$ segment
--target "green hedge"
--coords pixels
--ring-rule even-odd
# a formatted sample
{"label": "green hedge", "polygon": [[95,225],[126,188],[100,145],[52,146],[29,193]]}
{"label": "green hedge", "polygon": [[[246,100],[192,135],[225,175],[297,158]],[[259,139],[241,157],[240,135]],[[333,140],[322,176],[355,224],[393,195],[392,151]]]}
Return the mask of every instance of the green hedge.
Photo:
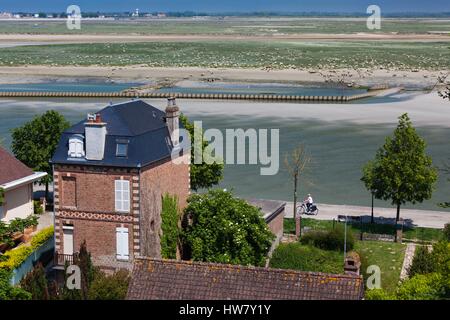
{"label": "green hedge", "polygon": [[[340,227],[335,227],[337,228],[327,231],[319,230],[315,231],[311,231],[307,233],[300,239],[303,244],[309,244],[321,249],[328,250],[344,251],[345,235],[344,228]],[[351,251],[354,247],[354,238],[350,230],[348,228],[347,232],[346,247],[347,251]]]}
{"label": "green hedge", "polygon": [[288,244],[280,244],[278,248],[274,252],[270,261],[270,267],[274,268],[289,269],[304,271],[323,272],[328,273],[339,274],[343,273],[343,256],[340,252],[324,250],[308,245],[303,245],[299,243],[290,243]]}
{"label": "green hedge", "polygon": [[3,257],[4,257],[5,261],[0,262],[0,269],[12,270],[17,268],[38,248],[54,234],[54,227],[52,226],[38,232],[31,240],[31,245],[22,245],[12,250],[6,252]]}
{"label": "green hedge", "polygon": [[162,200],[162,211],[161,215],[162,223],[161,227],[162,231],[161,242],[161,252],[162,258],[169,259],[176,259],[177,246],[179,234],[178,223],[179,216],[178,211],[177,198],[166,194]]}

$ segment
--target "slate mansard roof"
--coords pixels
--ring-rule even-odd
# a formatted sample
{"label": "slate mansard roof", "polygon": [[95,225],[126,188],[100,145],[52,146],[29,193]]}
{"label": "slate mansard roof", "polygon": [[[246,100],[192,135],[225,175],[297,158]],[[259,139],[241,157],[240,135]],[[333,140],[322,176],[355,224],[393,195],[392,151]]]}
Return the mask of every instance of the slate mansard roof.
{"label": "slate mansard roof", "polygon": [[161,260],[142,257],[138,257],[134,262],[132,274],[127,296],[127,300],[151,300],[155,299],[170,300],[297,300],[359,300],[363,298],[363,290],[364,284],[361,276],[318,273],[245,266],[170,260]]}
{"label": "slate mansard roof", "polygon": [[[128,167],[132,168],[143,167],[150,164],[167,158],[171,156],[172,146],[168,129],[165,119],[165,113],[141,100],[135,100],[108,106],[98,112],[101,116],[102,121],[106,123],[106,127],[107,131],[104,156],[103,160],[92,161],[83,158],[79,159],[68,158],[68,142],[71,137],[78,134],[84,135],[84,132],[86,120],[84,119],[67,130],[63,133],[51,162],[54,164],[78,164],[123,167]],[[127,157],[120,157],[116,156],[116,146],[118,142],[123,140],[128,141],[128,153]],[[180,121],[180,129],[182,125]]]}

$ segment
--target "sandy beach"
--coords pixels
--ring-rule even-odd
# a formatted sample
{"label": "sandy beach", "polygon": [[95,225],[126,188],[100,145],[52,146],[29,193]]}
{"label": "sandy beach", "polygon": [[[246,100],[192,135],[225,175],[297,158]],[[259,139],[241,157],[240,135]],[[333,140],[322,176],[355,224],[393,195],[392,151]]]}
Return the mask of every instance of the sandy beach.
{"label": "sandy beach", "polygon": [[325,79],[335,78],[344,73],[348,74],[347,79],[358,86],[368,86],[383,84],[393,87],[398,86],[418,88],[427,88],[436,84],[438,76],[448,73],[448,70],[436,71],[417,70],[411,71],[367,70],[352,70],[348,69],[326,70],[301,70],[293,69],[277,70],[212,68],[190,67],[177,68],[175,67],[159,68],[136,65],[121,67],[83,66],[46,66],[32,65],[34,66],[0,67],[0,83],[6,84],[10,83],[31,82],[53,77],[58,78],[107,78],[121,80],[135,80],[147,82],[154,81],[170,81],[174,82],[186,80],[199,81],[222,81],[255,82],[296,83],[316,84],[325,83]]}

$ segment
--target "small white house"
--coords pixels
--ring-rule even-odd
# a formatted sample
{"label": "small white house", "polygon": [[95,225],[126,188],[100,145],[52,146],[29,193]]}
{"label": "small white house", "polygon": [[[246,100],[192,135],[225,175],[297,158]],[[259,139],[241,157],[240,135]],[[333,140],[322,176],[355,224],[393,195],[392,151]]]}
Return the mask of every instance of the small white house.
{"label": "small white house", "polygon": [[33,213],[33,183],[39,180],[48,174],[44,172],[34,172],[4,149],[5,148],[0,147],[0,189],[3,189],[4,197],[3,203],[0,203],[0,220],[4,222],[8,222],[16,218],[25,218]]}

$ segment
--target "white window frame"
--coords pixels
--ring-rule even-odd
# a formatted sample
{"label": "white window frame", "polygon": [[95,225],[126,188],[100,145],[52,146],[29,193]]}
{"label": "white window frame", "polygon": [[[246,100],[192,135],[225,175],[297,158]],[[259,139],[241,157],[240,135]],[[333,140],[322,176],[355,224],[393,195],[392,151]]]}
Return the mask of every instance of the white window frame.
{"label": "white window frame", "polygon": [[68,156],[71,158],[81,158],[85,156],[84,145],[84,143],[81,137],[76,136],[69,138],[69,145]]}
{"label": "white window frame", "polygon": [[116,258],[119,260],[129,260],[129,232],[128,228],[121,227],[117,227],[119,228],[116,228]]}
{"label": "white window frame", "polygon": [[131,198],[130,189],[130,181],[128,180],[115,180],[115,211],[117,212],[121,212],[126,213],[130,212],[130,196]]}

